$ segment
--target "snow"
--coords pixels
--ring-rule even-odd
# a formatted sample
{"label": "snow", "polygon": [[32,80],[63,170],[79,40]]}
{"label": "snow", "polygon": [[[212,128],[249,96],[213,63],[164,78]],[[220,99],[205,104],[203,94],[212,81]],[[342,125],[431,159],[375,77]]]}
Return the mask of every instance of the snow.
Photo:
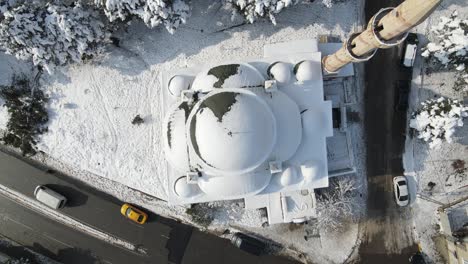
{"label": "snow", "polygon": [[[414,227],[423,251],[432,263],[445,263],[437,251],[433,237],[437,235],[438,231],[436,227],[439,223],[439,217],[435,212],[440,205],[420,197],[426,197],[442,203],[447,203],[459,198],[468,192],[468,172],[465,164],[465,169],[456,169],[455,165],[457,161],[467,162],[468,152],[468,129],[466,125],[456,129],[452,136],[452,143],[440,144],[438,148],[430,148],[428,144],[415,136],[411,137],[409,132],[406,140],[404,158],[405,175],[413,177],[417,184],[417,191],[420,196],[412,206]],[[413,74],[413,83],[410,95],[410,107],[408,114],[420,109],[421,103],[430,100],[437,100],[442,97],[466,103],[466,92],[461,89],[456,89],[457,74],[455,69],[439,71],[431,64],[417,57]],[[467,17],[468,9],[464,1],[456,0],[443,1],[445,2],[428,19],[415,29],[417,33],[425,34],[428,40],[420,36],[420,47],[424,47],[429,41],[438,42],[439,38],[437,33],[433,32],[432,28],[443,28],[445,20],[449,25],[448,17],[456,10],[459,18]],[[439,49],[429,44],[428,49]],[[430,188],[429,183],[435,183],[434,187]]]}
{"label": "snow", "polygon": [[[231,21],[231,14],[222,8],[220,4],[205,0],[193,5],[192,16],[186,25],[181,25],[173,36],[160,29],[149,29],[142,23],[132,23],[126,32],[119,32],[120,48],[109,47],[106,54],[97,63],[71,66],[41,80],[42,87],[51,98],[49,107],[51,120],[48,133],[43,135],[39,147],[47,154],[36,158],[124,201],[136,204],[162,215],[190,221],[183,207],[170,207],[167,203],[156,198],[167,199],[166,167],[163,154],[162,132],[161,77],[163,72],[189,66],[262,57],[265,44],[302,39],[316,38],[319,34],[336,35],[344,38],[359,25],[362,18],[362,1],[337,4],[331,10],[318,3],[307,3],[289,7],[276,16],[277,26],[266,23],[239,26],[244,22],[237,20]],[[330,232],[322,233],[320,239],[303,240],[305,226],[289,233],[289,225],[282,225],[265,228],[260,227],[263,221],[260,212],[256,210],[245,210],[239,201],[212,203],[216,213],[209,230],[239,229],[260,234],[304,253],[319,263],[342,263],[352,251],[358,234],[358,226],[353,224],[343,233]],[[357,179],[365,179],[364,152],[362,122],[348,126],[353,132],[358,173]],[[138,127],[130,123],[138,113],[146,121]],[[361,104],[355,109],[363,117]]]}

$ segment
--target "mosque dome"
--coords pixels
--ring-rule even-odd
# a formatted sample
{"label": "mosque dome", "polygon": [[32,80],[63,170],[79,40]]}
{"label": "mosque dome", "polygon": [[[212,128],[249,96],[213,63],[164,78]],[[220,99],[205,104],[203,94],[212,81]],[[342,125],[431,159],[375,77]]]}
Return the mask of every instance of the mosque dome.
{"label": "mosque dome", "polygon": [[203,71],[196,76],[191,87],[195,91],[208,92],[218,88],[237,88],[258,87],[264,85],[265,79],[257,69],[248,64],[245,63],[241,64],[226,64],[217,66]]}
{"label": "mosque dome", "polygon": [[298,182],[299,177],[298,175],[297,168],[293,166],[291,166],[287,168],[282,172],[279,180],[281,185],[284,186],[288,186]]}
{"label": "mosque dome", "polygon": [[291,65],[283,62],[276,62],[272,64],[268,68],[267,72],[269,77],[274,79],[280,83],[288,83],[291,79],[292,72],[291,67]]}
{"label": "mosque dome", "polygon": [[189,89],[190,85],[188,78],[180,75],[174,75],[169,81],[168,85],[168,89],[170,94],[175,97],[179,97],[182,91],[185,90]]}
{"label": "mosque dome", "polygon": [[175,184],[174,185],[174,190],[177,195],[184,198],[188,198],[200,194],[201,191],[198,185],[199,184],[188,184],[187,181],[186,176],[183,176],[176,180]]}
{"label": "mosque dome", "polygon": [[270,155],[276,143],[277,132],[275,116],[264,100],[253,92],[243,89],[222,89],[210,93],[201,99],[194,107],[188,119],[187,126],[187,131],[189,146],[203,168],[225,175],[246,173],[253,170],[263,163]]}
{"label": "mosque dome", "polygon": [[304,60],[296,64],[294,68],[294,72],[298,81],[303,82],[309,81],[320,80],[322,79],[321,72],[322,74],[321,63],[317,61]]}

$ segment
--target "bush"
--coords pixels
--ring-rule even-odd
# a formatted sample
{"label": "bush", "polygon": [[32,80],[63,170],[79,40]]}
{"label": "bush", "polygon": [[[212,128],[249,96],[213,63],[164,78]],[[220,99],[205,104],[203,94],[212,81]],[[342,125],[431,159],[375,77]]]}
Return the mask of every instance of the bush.
{"label": "bush", "polygon": [[[253,23],[260,18],[264,18],[268,17],[273,24],[276,25],[276,20],[274,15],[280,13],[284,8],[298,4],[300,0],[226,0],[229,6],[236,12],[242,15],[249,23]],[[331,8],[334,2],[341,2],[346,0],[322,0],[322,3],[327,7]],[[313,2],[314,0],[310,1]]]}
{"label": "bush", "polygon": [[458,75],[455,87],[468,90],[468,20],[459,19],[456,10],[449,18],[445,17],[441,17],[438,25],[432,28],[432,32],[434,32],[438,41],[436,42],[430,42],[423,50],[422,56],[426,57],[434,63],[439,64],[443,67],[452,70],[456,70]]}
{"label": "bush", "polygon": [[211,224],[214,219],[213,213],[214,214],[215,209],[210,207],[208,203],[201,203],[199,204],[194,204],[189,208],[186,209],[186,213],[191,217],[192,221],[200,225],[205,228],[206,228]]}
{"label": "bush", "polygon": [[27,60],[32,59],[33,64],[45,69],[50,75],[55,67],[65,65],[71,62],[81,62],[95,56],[103,51],[104,44],[109,41],[110,34],[105,24],[101,22],[98,12],[84,7],[78,3],[67,5],[61,2],[23,1],[0,0],[0,47],[4,48],[8,54],[14,55],[19,59]]}
{"label": "bush", "polygon": [[9,145],[20,149],[23,155],[32,155],[36,154],[36,140],[37,136],[47,131],[45,126],[48,121],[48,114],[45,108],[46,99],[42,91],[38,89],[31,89],[30,82],[25,76],[20,77],[14,77],[11,86],[0,86],[0,95],[5,101],[4,107],[8,107],[8,112],[10,116],[6,127],[6,131],[1,140],[4,144]]}
{"label": "bush", "polygon": [[468,107],[463,106],[462,102],[442,97],[438,99],[431,99],[421,103],[422,108],[414,113],[410,121],[410,127],[414,129],[419,133],[418,137],[429,143],[430,148],[438,148],[445,139],[450,144],[452,141],[452,137],[456,129],[454,128],[463,126],[463,117],[468,117]]}
{"label": "bush", "polygon": [[162,24],[172,34],[180,25],[185,23],[190,14],[190,7],[182,0],[95,0],[95,4],[99,7],[103,8],[106,15],[111,22],[118,20],[125,21],[134,17],[141,19],[148,27],[152,28]]}

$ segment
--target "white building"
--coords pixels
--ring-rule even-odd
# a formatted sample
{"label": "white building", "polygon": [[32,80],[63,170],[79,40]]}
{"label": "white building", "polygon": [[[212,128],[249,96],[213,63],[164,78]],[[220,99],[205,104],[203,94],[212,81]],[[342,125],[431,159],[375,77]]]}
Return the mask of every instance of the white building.
{"label": "white building", "polygon": [[163,128],[165,152],[168,163],[169,202],[173,204],[187,204],[230,199],[244,199],[246,208],[267,208],[269,223],[300,222],[315,216],[315,202],[314,189],[328,187],[327,138],[333,136],[332,117],[332,102],[324,100],[324,94],[321,62],[322,54],[318,50],[317,41],[299,41],[290,47],[287,43],[273,45],[265,49],[266,57],[246,62],[232,62],[200,68],[196,67],[185,69],[165,75],[162,80],[166,88],[163,95],[166,117]]}

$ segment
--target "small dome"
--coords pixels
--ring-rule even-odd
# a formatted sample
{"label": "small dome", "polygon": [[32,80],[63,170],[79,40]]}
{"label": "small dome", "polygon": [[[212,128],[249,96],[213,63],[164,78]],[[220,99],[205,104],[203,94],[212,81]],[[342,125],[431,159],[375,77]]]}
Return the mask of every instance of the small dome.
{"label": "small dome", "polygon": [[294,68],[294,72],[298,81],[305,82],[307,81],[320,80],[322,79],[322,70],[320,62],[312,61],[308,60],[304,60],[296,64]]}
{"label": "small dome", "polygon": [[190,112],[191,106],[187,102],[183,102],[178,105],[176,105],[169,111],[164,124],[162,134],[164,138],[163,142],[164,146],[164,150],[166,154],[166,158],[170,164],[182,172],[185,172],[189,170],[189,162],[187,150],[187,146],[186,129],[185,125],[186,123],[186,119]]}
{"label": "small dome", "polygon": [[291,166],[291,167],[286,168],[281,174],[280,178],[280,182],[282,186],[288,186],[298,182],[299,176],[298,178],[298,173],[296,167]]}
{"label": "small dome", "polygon": [[289,64],[282,62],[276,62],[272,64],[268,68],[267,72],[269,77],[274,79],[280,83],[288,83],[291,79],[292,72]]}
{"label": "small dome", "polygon": [[169,81],[168,85],[168,89],[170,94],[175,97],[179,97],[182,91],[185,90],[189,89],[190,83],[187,77],[186,77],[179,75],[174,75]]}
{"label": "small dome", "polygon": [[236,175],[233,177],[202,175],[198,181],[200,190],[201,190],[208,195],[215,197],[222,197],[222,199],[238,199],[253,195],[263,190],[269,183],[271,179],[271,175],[268,170],[260,169],[248,173]]}
{"label": "small dome", "polygon": [[219,88],[241,88],[263,86],[265,79],[257,69],[248,64],[227,64],[221,65],[203,71],[196,76],[192,86],[192,89],[196,91],[207,92]]}
{"label": "small dome", "polygon": [[250,91],[242,89],[224,89],[209,94],[199,101],[189,117],[187,132],[189,136],[190,147],[200,160],[203,166],[210,168],[221,173],[229,173],[236,174],[253,170],[266,160],[271,153],[276,141],[276,120],[268,105],[258,96]]}
{"label": "small dome", "polygon": [[306,182],[310,182],[317,178],[322,176],[323,174],[323,165],[318,161],[314,160],[310,160],[305,162],[301,166],[301,172]]}
{"label": "small dome", "polygon": [[184,198],[187,198],[195,196],[201,193],[201,191],[198,185],[196,184],[188,184],[187,181],[186,176],[183,176],[176,180],[175,184],[174,185],[174,190],[177,195]]}

